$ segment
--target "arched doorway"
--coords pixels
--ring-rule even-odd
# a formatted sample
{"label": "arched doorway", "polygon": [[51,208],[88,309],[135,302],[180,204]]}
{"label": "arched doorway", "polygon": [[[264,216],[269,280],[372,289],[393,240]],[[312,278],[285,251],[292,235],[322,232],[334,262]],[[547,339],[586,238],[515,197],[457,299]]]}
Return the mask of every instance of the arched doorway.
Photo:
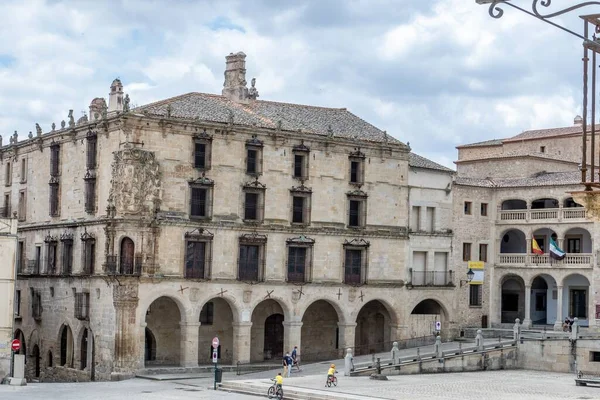
{"label": "arched doorway", "polygon": [[146,359],[146,364],[157,365],[166,365],[177,366],[180,364],[181,330],[180,326],[181,318],[181,314],[178,306],[172,298],[164,297],[160,297],[153,302],[146,311],[146,320],[147,328],[145,336],[146,340],[145,347],[147,356],[150,349],[150,355],[154,354],[154,359],[150,360]]}
{"label": "arched doorway", "polygon": [[207,364],[212,363],[211,359],[212,355],[212,338],[218,337],[220,343],[217,352],[219,362],[224,363],[231,363],[233,360],[233,312],[228,302],[222,298],[213,298],[204,304],[201,310],[199,319],[200,325],[199,329],[198,352],[198,364]]}
{"label": "arched doorway", "polygon": [[412,311],[409,320],[409,333],[413,338],[417,338],[435,335],[437,333],[436,328],[436,322],[444,323],[443,309],[440,304],[435,300],[431,299],[425,299],[416,305]]}
{"label": "arched doorway", "polygon": [[88,338],[89,332],[88,334],[88,329],[84,329],[81,337],[80,344],[80,369],[83,370],[88,366],[88,350],[89,352]]}
{"label": "arched doorway", "polygon": [[128,237],[124,237],[121,242],[120,251],[120,270],[121,274],[130,275],[134,273],[134,261],[135,249],[134,242]]}
{"label": "arched doorway", "polygon": [[584,326],[588,326],[588,318],[590,317],[588,304],[590,300],[590,293],[589,289],[590,285],[589,281],[585,276],[578,274],[573,274],[564,278],[563,283],[563,287],[562,302],[563,300],[562,310],[563,320],[567,315],[571,318],[578,317],[579,323]]}
{"label": "arched doorway", "polygon": [[73,338],[71,330],[68,325],[63,325],[60,334],[60,366],[65,366],[71,368],[73,367]]}
{"label": "arched doorway", "polygon": [[38,345],[35,345],[32,352],[32,357],[34,360],[34,376],[37,378],[41,377],[40,376],[40,358],[41,360],[40,351]]}
{"label": "arched doorway", "polygon": [[391,317],[386,307],[379,300],[372,300],[364,305],[358,314],[356,321],[357,324],[355,332],[355,355],[368,354],[385,351],[387,349],[390,338],[390,329]]}
{"label": "arched doorway", "polygon": [[283,325],[284,317],[284,312],[280,304],[276,300],[269,299],[258,304],[254,309],[252,314],[251,341],[251,361],[258,361],[276,359],[281,359],[284,352],[284,329]]}
{"label": "arched doorway", "polygon": [[556,317],[557,298],[556,293],[556,281],[552,276],[545,274],[537,276],[532,280],[531,287],[530,315],[533,324],[542,325],[554,324]]}
{"label": "arched doorway", "polygon": [[[302,360],[308,361],[338,358],[339,338],[339,333],[338,324],[339,320],[337,311],[328,301],[322,300],[318,300],[310,305],[305,311],[302,319],[301,336],[301,352]],[[290,342],[291,346],[297,345]]]}
{"label": "arched doorway", "polygon": [[156,341],[152,332],[149,328],[145,327],[145,363],[148,364],[156,360]]}
{"label": "arched doorway", "polygon": [[501,323],[514,323],[516,318],[518,318],[522,321],[524,320],[525,310],[525,286],[522,278],[518,276],[513,275],[503,278],[501,286]]}

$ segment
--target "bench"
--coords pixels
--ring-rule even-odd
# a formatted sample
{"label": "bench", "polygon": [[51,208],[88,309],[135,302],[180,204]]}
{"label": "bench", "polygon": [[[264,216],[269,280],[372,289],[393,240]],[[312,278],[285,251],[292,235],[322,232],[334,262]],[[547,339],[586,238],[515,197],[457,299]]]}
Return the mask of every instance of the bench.
{"label": "bench", "polygon": [[593,385],[600,385],[600,377],[592,376],[585,377],[581,371],[579,371],[575,380],[576,384],[576,386],[587,386],[588,384]]}

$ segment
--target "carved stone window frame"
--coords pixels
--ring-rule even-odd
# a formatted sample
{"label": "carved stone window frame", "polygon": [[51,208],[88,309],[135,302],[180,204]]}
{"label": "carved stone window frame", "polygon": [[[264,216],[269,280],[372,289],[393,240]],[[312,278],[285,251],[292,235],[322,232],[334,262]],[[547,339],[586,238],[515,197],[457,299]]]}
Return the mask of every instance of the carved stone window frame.
{"label": "carved stone window frame", "polygon": [[60,217],[60,183],[57,177],[52,176],[49,181],[49,215],[52,217]]}
{"label": "carved stone window frame", "polygon": [[[193,148],[192,153],[192,164],[195,169],[201,171],[207,171],[211,169],[212,163],[212,145],[213,137],[206,132],[206,128],[192,136],[192,144]],[[205,145],[204,158],[204,166],[199,166],[196,162],[196,144],[201,144]]]}
{"label": "carved stone window frame", "polygon": [[[342,269],[343,283],[353,285],[361,285],[367,283],[367,279],[369,260],[369,252],[370,242],[360,238],[356,238],[351,240],[345,240],[343,244],[343,265]],[[349,282],[347,271],[347,250],[361,251],[361,255],[360,278],[358,282],[353,280]]]}
{"label": "carved stone window frame", "polygon": [[96,176],[94,172],[89,169],[84,177],[84,208],[86,213],[91,214],[96,214],[96,199],[97,195],[96,186]]}
{"label": "carved stone window frame", "polygon": [[[58,261],[59,255],[58,242],[58,238],[49,234],[44,238],[45,246],[45,255],[46,255],[44,264],[45,274],[50,275],[56,274],[58,271]],[[51,264],[53,260],[53,265]]]}
{"label": "carved stone window frame", "polygon": [[[314,246],[315,240],[311,238],[302,235],[297,237],[287,239],[286,242],[286,262],[285,260],[286,281],[294,283],[308,283],[312,282]],[[289,266],[290,258],[290,248],[302,248],[306,249],[304,272],[303,280],[296,279],[292,276],[290,276]]]}
{"label": "carved stone window frame", "polygon": [[[303,181],[309,180],[310,151],[310,148],[305,145],[303,140],[300,145],[297,145],[292,148],[292,178],[297,179]],[[296,157],[301,157],[300,175],[296,174]]]}
{"label": "carved stone window frame", "polygon": [[97,132],[89,129],[86,135],[86,168],[89,170],[94,170],[97,165]]}
{"label": "carved stone window frame", "polygon": [[[266,186],[258,181],[258,177],[256,177],[254,181],[247,183],[243,185],[242,196],[243,194],[242,203],[242,219],[244,223],[257,225],[258,224],[262,224],[264,220],[265,198],[266,190]],[[248,193],[257,194],[256,215],[256,219],[247,219],[247,215],[246,211],[247,207],[247,198],[246,194],[250,194]]]}
{"label": "carved stone window frame", "polygon": [[82,261],[82,266],[81,275],[89,275],[94,274],[95,266],[96,248],[95,250],[96,240],[95,235],[88,233],[86,229],[80,238],[82,242],[82,255],[81,253]]}
{"label": "carved stone window frame", "polygon": [[[348,157],[349,158],[348,171],[348,182],[352,185],[363,185],[365,181],[365,165],[366,155],[360,151],[360,148],[356,148],[355,151],[351,152]],[[353,172],[353,163],[357,163],[358,171]],[[356,175],[355,179],[353,179],[353,175]]]}
{"label": "carved stone window frame", "polygon": [[12,167],[13,163],[11,161],[7,161],[5,166],[5,170],[4,181],[5,186],[11,186],[12,184]]}
{"label": "carved stone window frame", "polygon": [[[291,225],[296,226],[309,226],[311,222],[312,198],[312,189],[309,187],[305,187],[304,182],[299,186],[290,188],[290,221]],[[304,198],[303,211],[303,222],[294,222],[294,197],[300,197]]]}
{"label": "carved stone window frame", "polygon": [[22,222],[26,221],[27,207],[27,189],[23,189],[19,191],[18,208],[18,222]]}
{"label": "carved stone window frame", "polygon": [[[245,147],[244,168],[246,174],[251,176],[258,177],[262,175],[263,171],[263,151],[264,145],[263,141],[259,140],[256,135],[252,135],[252,138],[246,141]],[[248,161],[249,160],[248,153],[249,150],[257,151],[256,152],[255,171],[250,171],[248,167],[249,166]]]}
{"label": "carved stone window frame", "polygon": [[[352,191],[347,192],[347,214],[346,212],[347,220],[347,227],[350,229],[365,229],[367,224],[367,205],[368,194],[359,188]],[[352,202],[359,202],[358,219],[358,225],[351,224],[351,212]]]}
{"label": "carved stone window frame", "polygon": [[[189,206],[188,208],[189,212],[189,218],[192,220],[211,221],[212,217],[213,207],[214,185],[214,181],[207,177],[203,172],[202,176],[197,179],[188,181],[189,189],[189,196],[188,194]],[[201,189],[206,191],[205,196],[205,214],[204,216],[192,214],[193,208],[193,189]]]}
{"label": "carved stone window frame", "polygon": [[54,177],[60,176],[60,169],[61,165],[60,158],[60,143],[56,142],[52,142],[50,145],[50,175]]}
{"label": "carved stone window frame", "polygon": [[[60,274],[65,276],[73,274],[73,262],[74,244],[73,237],[74,237],[72,233],[66,232],[60,235],[61,249],[61,265]],[[67,249],[70,245],[70,252],[67,251]]]}
{"label": "carved stone window frame", "polygon": [[[184,251],[183,276],[186,279],[206,280],[210,280],[212,275],[212,251],[214,234],[211,232],[202,228],[197,228],[193,230],[186,232],[184,236],[184,244],[185,246]],[[204,269],[201,277],[195,276],[188,276],[188,270],[187,266],[188,256],[188,243],[204,243]]]}
{"label": "carved stone window frame", "polygon": [[20,161],[20,183],[22,183],[23,184],[27,182],[27,167],[28,161],[27,157],[22,157]]}
{"label": "carved stone window frame", "polygon": [[263,282],[265,279],[266,253],[267,239],[268,239],[266,235],[255,232],[252,233],[240,235],[238,242],[237,280],[244,281],[241,277],[240,270],[241,272],[241,246],[258,246],[258,279],[255,281],[253,280],[249,282]]}

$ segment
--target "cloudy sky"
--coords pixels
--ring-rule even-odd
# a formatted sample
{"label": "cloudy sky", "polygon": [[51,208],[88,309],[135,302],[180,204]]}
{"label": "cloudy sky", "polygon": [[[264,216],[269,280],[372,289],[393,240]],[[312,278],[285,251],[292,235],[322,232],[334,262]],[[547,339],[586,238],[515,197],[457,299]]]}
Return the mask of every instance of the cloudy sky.
{"label": "cloudy sky", "polygon": [[[574,116],[581,112],[581,41],[506,6],[503,19],[490,19],[487,6],[479,6],[472,0],[374,0],[254,1],[130,0],[116,1],[4,0],[0,1],[0,129],[5,145],[15,129],[23,139],[39,122],[45,132],[66,117],[70,108],[78,119],[94,97],[107,97],[110,83],[116,76],[122,80],[134,106],[192,91],[221,93],[226,54],[243,50],[247,55],[247,78],[256,77],[260,99],[346,108],[397,138],[410,143],[413,151],[451,167],[456,157],[455,145],[515,135],[526,129],[572,125]],[[566,19],[561,22],[580,31],[579,21]],[[570,2],[566,0],[555,0],[555,9]],[[531,0],[512,0],[527,7]]]}

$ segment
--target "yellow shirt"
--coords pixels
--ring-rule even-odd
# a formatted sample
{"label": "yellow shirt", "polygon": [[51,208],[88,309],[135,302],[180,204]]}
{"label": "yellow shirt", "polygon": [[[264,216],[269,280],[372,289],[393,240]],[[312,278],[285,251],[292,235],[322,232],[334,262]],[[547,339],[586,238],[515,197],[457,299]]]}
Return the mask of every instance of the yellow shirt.
{"label": "yellow shirt", "polygon": [[328,375],[334,375],[335,371],[335,368],[330,368],[328,371]]}
{"label": "yellow shirt", "polygon": [[282,385],[283,381],[283,377],[281,375],[277,375],[275,378],[275,380],[278,385]]}

